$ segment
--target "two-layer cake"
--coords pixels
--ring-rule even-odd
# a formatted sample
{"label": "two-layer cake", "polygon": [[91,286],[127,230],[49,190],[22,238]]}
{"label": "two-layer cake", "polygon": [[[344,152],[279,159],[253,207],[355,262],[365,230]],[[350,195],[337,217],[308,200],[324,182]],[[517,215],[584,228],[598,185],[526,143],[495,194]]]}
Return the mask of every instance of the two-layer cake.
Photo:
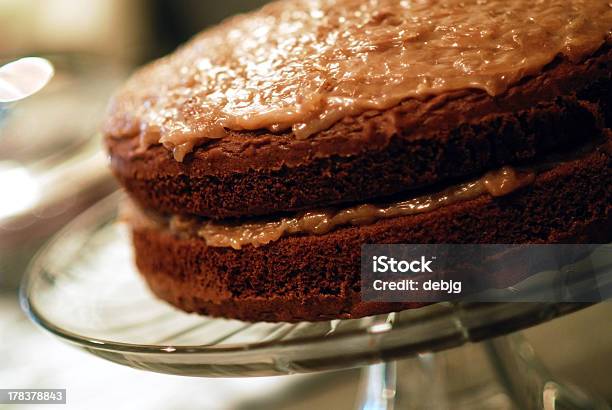
{"label": "two-layer cake", "polygon": [[330,0],[308,1],[284,0],[227,21],[200,34],[173,54],[140,69],[114,97],[104,130],[114,172],[132,199],[124,212],[132,227],[137,265],[155,295],[186,311],[247,320],[290,321],[356,317],[416,307],[416,303],[365,303],[360,298],[360,248],[367,243],[599,243],[612,238],[612,144],[611,140],[612,6],[604,0],[505,1],[501,0],[390,1]]}

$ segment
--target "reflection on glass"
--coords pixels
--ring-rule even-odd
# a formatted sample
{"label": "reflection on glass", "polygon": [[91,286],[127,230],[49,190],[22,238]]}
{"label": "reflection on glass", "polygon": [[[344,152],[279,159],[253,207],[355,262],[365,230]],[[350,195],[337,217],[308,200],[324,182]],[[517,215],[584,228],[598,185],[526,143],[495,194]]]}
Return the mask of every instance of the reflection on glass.
{"label": "reflection on glass", "polygon": [[0,103],[16,101],[27,97],[35,93],[44,87],[52,77],[54,73],[53,67],[49,61],[45,59],[36,57],[27,57],[12,62],[0,67]]}

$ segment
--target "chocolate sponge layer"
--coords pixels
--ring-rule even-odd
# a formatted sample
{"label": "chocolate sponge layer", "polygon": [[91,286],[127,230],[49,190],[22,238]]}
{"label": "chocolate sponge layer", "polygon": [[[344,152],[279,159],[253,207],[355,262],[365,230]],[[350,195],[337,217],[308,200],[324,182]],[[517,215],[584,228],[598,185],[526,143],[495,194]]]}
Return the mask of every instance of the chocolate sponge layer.
{"label": "chocolate sponge layer", "polygon": [[207,247],[203,239],[196,237],[178,237],[166,229],[140,228],[132,230],[137,266],[153,291],[157,296],[186,311],[251,321],[281,321],[320,320],[332,318],[353,318],[416,307],[416,303],[395,304],[365,303],[360,300],[360,247],[365,243],[608,243],[612,238],[612,158],[609,144],[582,158],[559,164],[538,176],[533,184],[508,196],[496,198],[487,195],[422,214],[381,220],[370,225],[345,227],[324,235],[287,236],[260,248],[248,246],[240,250]]}
{"label": "chocolate sponge layer", "polygon": [[422,101],[411,99],[389,110],[368,112],[357,117],[348,118],[305,140],[297,139],[292,133],[274,134],[267,132],[229,132],[227,136],[198,148],[181,163],[175,161],[169,151],[158,145],[139,152],[137,139],[106,136],[105,141],[110,154],[114,173],[131,196],[144,207],[163,213],[190,214],[213,218],[242,217],[308,209],[342,203],[359,202],[472,175],[503,165],[532,162],[549,152],[569,149],[601,133],[606,121],[610,121],[612,54],[609,45],[604,45],[595,56],[577,64],[558,58],[539,75],[527,78],[500,96],[492,97],[481,91],[469,90],[446,94]]}

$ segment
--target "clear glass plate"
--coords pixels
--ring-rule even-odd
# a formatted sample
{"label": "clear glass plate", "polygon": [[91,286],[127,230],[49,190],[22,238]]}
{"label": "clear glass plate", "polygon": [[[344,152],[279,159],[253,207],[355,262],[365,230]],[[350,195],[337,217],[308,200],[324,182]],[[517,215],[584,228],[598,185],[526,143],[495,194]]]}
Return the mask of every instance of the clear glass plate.
{"label": "clear glass plate", "polygon": [[184,313],[155,298],[147,289],[133,265],[128,231],[116,218],[116,207],[121,194],[114,194],[79,216],[53,239],[39,254],[32,263],[22,286],[22,305],[33,320],[52,333],[100,357],[122,364],[151,371],[192,376],[260,376],[308,372],[361,366],[431,351],[437,351],[515,331],[588,306],[584,303],[439,303],[418,309],[358,319],[294,323],[251,323],[207,317]]}

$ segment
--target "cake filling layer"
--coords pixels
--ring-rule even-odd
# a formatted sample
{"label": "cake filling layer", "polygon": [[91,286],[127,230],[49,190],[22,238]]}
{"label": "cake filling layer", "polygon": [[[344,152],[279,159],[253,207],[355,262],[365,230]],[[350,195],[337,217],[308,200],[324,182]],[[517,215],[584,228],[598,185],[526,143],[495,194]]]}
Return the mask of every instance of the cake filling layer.
{"label": "cake filling layer", "polygon": [[228,130],[267,130],[278,132],[291,129],[300,139],[329,127],[343,117],[389,108],[410,97],[421,98],[462,89],[479,89],[496,96],[526,76],[535,74],[561,54],[576,62],[596,51],[610,35],[612,27],[612,4],[604,0],[371,0],[286,0],[273,3],[256,12],[234,18],[199,35],[178,51],[138,72],[114,99],[105,133],[115,137],[140,137],[142,148],[159,143],[172,150],[179,161],[195,146],[211,139],[222,138]]}
{"label": "cake filling layer", "polygon": [[521,171],[507,166],[498,170],[489,172],[479,179],[456,185],[438,192],[383,204],[363,204],[341,209],[328,209],[303,212],[293,216],[283,217],[274,220],[256,221],[240,223],[226,223],[176,215],[165,218],[140,209],[134,204],[127,204],[124,209],[124,217],[134,226],[162,226],[177,234],[197,236],[203,238],[208,246],[217,247],[230,247],[238,250],[247,245],[258,247],[279,239],[283,236],[304,233],[321,235],[343,225],[358,225],[369,224],[381,219],[430,212],[439,208],[487,194],[497,197],[506,195],[531,183],[535,177],[535,172]]}

